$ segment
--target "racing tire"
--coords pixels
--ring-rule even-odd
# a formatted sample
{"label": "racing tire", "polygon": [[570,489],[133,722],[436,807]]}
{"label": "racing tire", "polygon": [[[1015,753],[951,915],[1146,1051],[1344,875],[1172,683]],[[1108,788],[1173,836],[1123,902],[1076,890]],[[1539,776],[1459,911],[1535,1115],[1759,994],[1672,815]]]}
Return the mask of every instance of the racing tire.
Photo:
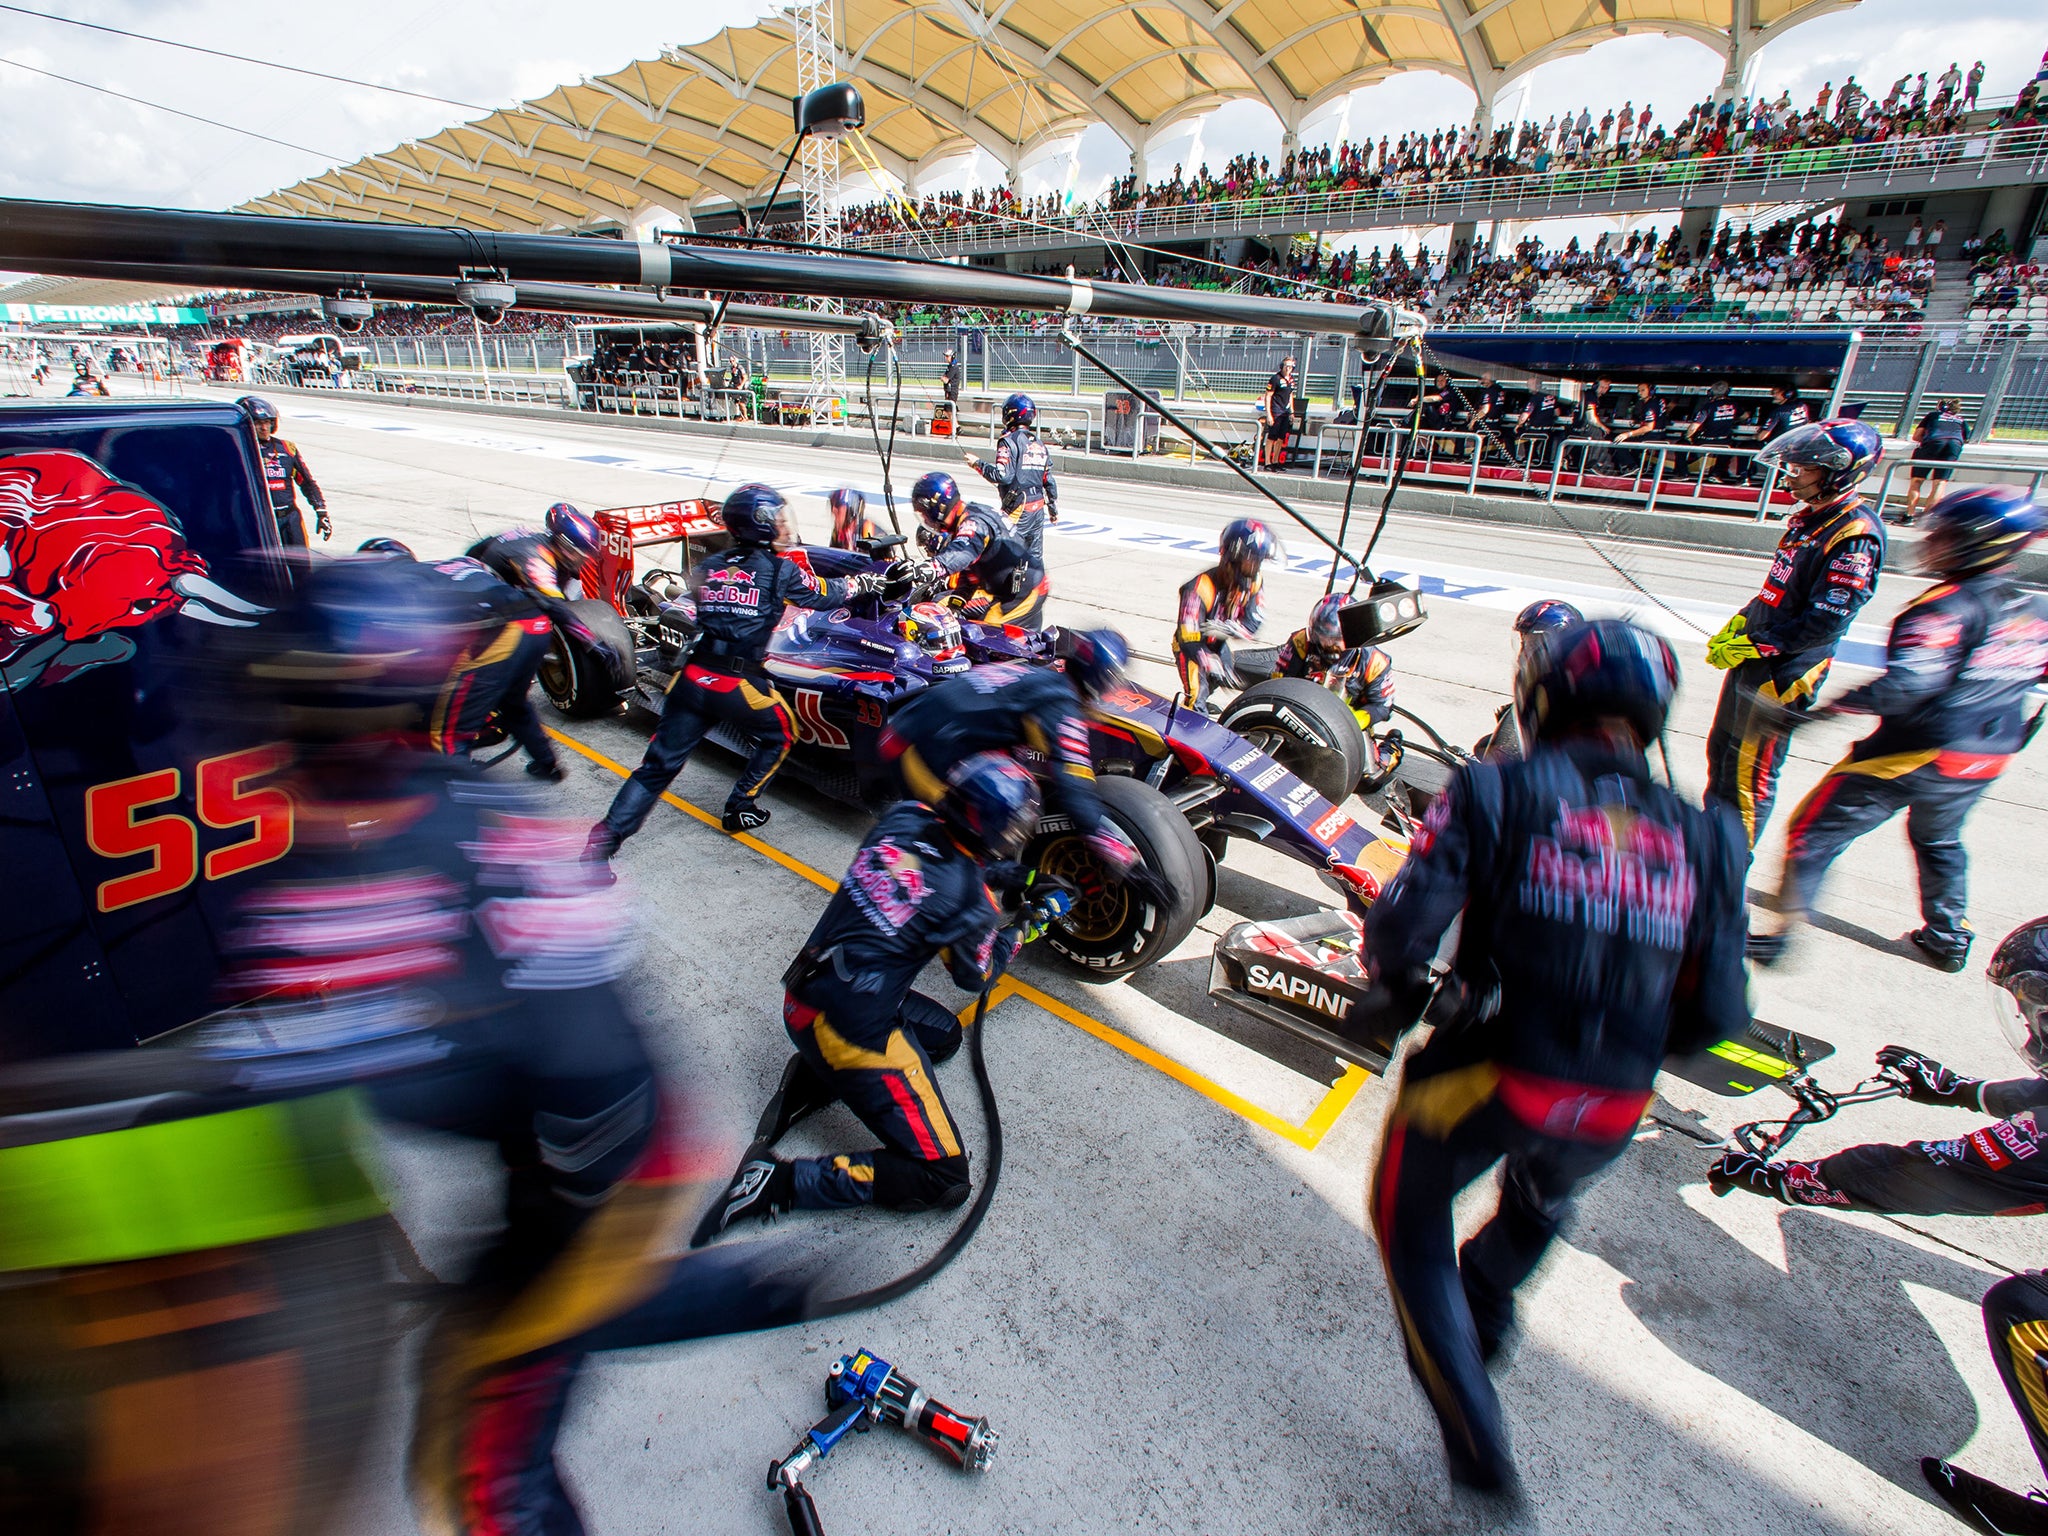
{"label": "racing tire", "polygon": [[538,669],[538,678],[551,704],[563,715],[579,719],[603,717],[617,712],[631,692],[635,648],[631,633],[622,617],[609,604],[594,598],[558,604],[588,635],[578,635],[557,618],[552,646]]}
{"label": "racing tire", "polygon": [[1321,685],[1304,678],[1271,678],[1246,689],[1225,709],[1220,721],[1316,790],[1333,805],[1341,804],[1359,783],[1367,760],[1367,746],[1355,715],[1340,697]]}
{"label": "racing tire", "polygon": [[1209,881],[1206,853],[1186,818],[1165,794],[1139,780],[1122,776],[1102,776],[1096,786],[1107,816],[1137,847],[1147,868],[1159,876],[1176,894],[1165,909],[1136,897],[1126,888],[1103,879],[1100,865],[1078,831],[1064,830],[1041,835],[1026,849],[1023,862],[1043,875],[1096,895],[1077,894],[1075,910],[1049,930],[1043,943],[1085,981],[1109,982],[1160,960],[1186,938],[1200,918]]}

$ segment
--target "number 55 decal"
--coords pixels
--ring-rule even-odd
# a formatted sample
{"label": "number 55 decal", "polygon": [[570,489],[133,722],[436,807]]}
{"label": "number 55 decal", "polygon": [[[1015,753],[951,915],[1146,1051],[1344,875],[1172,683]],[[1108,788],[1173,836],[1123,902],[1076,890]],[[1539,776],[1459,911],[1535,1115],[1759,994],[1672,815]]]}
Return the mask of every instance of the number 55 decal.
{"label": "number 55 decal", "polygon": [[[85,799],[87,843],[94,853],[109,859],[149,858],[146,867],[107,879],[97,887],[97,908],[105,914],[178,892],[193,883],[200,871],[197,825],[175,811],[144,814],[178,798],[183,784],[180,769],[169,767],[90,788]],[[207,880],[225,879],[279,859],[292,847],[294,810],[287,794],[278,787],[246,788],[248,782],[276,771],[287,758],[286,749],[272,744],[204,760],[195,767],[196,801],[200,823],[215,830],[249,829],[243,838],[205,854],[203,868]]]}

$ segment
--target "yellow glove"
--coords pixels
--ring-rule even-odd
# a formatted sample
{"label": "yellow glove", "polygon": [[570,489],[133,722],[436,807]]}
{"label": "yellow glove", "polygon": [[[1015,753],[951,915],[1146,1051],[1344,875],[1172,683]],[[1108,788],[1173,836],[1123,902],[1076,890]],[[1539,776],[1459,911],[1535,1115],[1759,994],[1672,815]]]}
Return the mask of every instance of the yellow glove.
{"label": "yellow glove", "polygon": [[1761,653],[1754,642],[1746,633],[1746,618],[1738,613],[1730,619],[1720,632],[1709,639],[1705,658],[1711,666],[1721,670],[1728,670],[1746,661],[1759,657]]}

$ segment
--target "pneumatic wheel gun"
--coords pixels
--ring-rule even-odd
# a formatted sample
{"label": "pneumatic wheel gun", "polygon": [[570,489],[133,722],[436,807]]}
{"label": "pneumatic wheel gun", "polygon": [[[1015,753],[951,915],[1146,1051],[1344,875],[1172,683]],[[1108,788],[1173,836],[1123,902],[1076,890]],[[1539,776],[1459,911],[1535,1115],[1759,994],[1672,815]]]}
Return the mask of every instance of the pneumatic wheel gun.
{"label": "pneumatic wheel gun", "polygon": [[864,1403],[880,1421],[901,1426],[935,1446],[966,1472],[986,1471],[995,1453],[997,1436],[984,1417],[967,1416],[934,1399],[929,1393],[870,1352],[863,1351],[842,1357],[830,1369],[826,1389],[827,1402],[836,1409]]}

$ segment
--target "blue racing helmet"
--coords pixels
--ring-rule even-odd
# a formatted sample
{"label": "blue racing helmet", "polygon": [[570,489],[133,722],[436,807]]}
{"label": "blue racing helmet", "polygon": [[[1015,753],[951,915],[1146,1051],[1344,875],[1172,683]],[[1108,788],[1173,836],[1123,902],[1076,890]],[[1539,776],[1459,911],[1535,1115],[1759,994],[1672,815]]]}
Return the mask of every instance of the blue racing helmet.
{"label": "blue racing helmet", "polygon": [[1030,427],[1035,424],[1037,409],[1035,403],[1028,394],[1018,392],[1006,397],[1001,408],[1001,417],[1004,428]]}
{"label": "blue racing helmet", "polygon": [[743,544],[772,545],[776,540],[780,525],[780,516],[786,505],[784,497],[772,487],[758,483],[749,483],[739,487],[729,494],[722,505],[721,518],[724,526],[736,541]]}
{"label": "blue racing helmet", "polygon": [[2048,1078],[2048,919],[2036,918],[2013,931],[1998,946],[1985,970],[1994,1016],[2006,1038],[2034,1072]]}
{"label": "blue racing helmet", "polygon": [[1600,619],[1530,636],[1525,645],[1515,687],[1516,716],[1525,741],[1548,739],[1574,726],[1610,716],[1626,720],[1646,746],[1662,733],[1678,680],[1678,661],[1669,643],[1652,631],[1619,619]]}
{"label": "blue racing helmet", "polygon": [[2048,529],[2048,518],[2023,490],[2008,486],[1974,486],[1943,495],[1927,515],[1919,562],[1926,572],[1950,580],[2003,567],[2033,539]]}
{"label": "blue racing helmet", "polygon": [[236,403],[254,424],[276,427],[279,420],[278,413],[272,404],[264,398],[252,395],[239,398]]}
{"label": "blue racing helmet", "polygon": [[1882,457],[1882,439],[1874,428],[1856,419],[1839,417],[1795,428],[1774,439],[1757,455],[1757,462],[1784,468],[1795,465],[1811,465],[1826,471],[1821,487],[1823,499],[1843,494],[1858,485]]}
{"label": "blue racing helmet", "polygon": [[1071,649],[1066,664],[1067,674],[1085,698],[1095,699],[1121,684],[1130,654],[1128,642],[1117,630],[1103,629],[1065,632]]}
{"label": "blue racing helmet", "polygon": [[358,547],[358,553],[382,555],[410,560],[415,558],[414,553],[409,546],[394,538],[378,536],[363,540]]}
{"label": "blue racing helmet", "polygon": [[928,527],[951,532],[952,523],[964,503],[956,479],[946,471],[931,471],[919,477],[912,488],[911,501],[920,518]]}
{"label": "blue racing helmet", "polygon": [[1219,554],[1225,563],[1235,565],[1250,557],[1256,566],[1273,557],[1278,552],[1278,541],[1268,526],[1258,519],[1238,518],[1227,525],[1219,539]]}
{"label": "blue racing helmet", "polygon": [[1331,592],[1317,601],[1311,610],[1307,627],[1311,638],[1317,645],[1326,650],[1334,650],[1343,648],[1342,612],[1351,600],[1340,594]]}
{"label": "blue racing helmet", "polygon": [[1517,634],[1528,635],[1558,630],[1584,621],[1584,615],[1571,604],[1556,599],[1542,599],[1528,605],[1518,613],[1513,623],[1513,629]]}
{"label": "blue racing helmet", "polygon": [[576,570],[598,557],[602,542],[602,533],[594,519],[571,504],[564,502],[549,506],[544,518],[544,528],[557,553],[567,558]]}
{"label": "blue racing helmet", "polygon": [[1022,852],[1039,823],[1040,797],[1036,779],[1006,752],[985,751],[966,758],[951,771],[937,813],[963,843],[997,860],[1014,859]]}

